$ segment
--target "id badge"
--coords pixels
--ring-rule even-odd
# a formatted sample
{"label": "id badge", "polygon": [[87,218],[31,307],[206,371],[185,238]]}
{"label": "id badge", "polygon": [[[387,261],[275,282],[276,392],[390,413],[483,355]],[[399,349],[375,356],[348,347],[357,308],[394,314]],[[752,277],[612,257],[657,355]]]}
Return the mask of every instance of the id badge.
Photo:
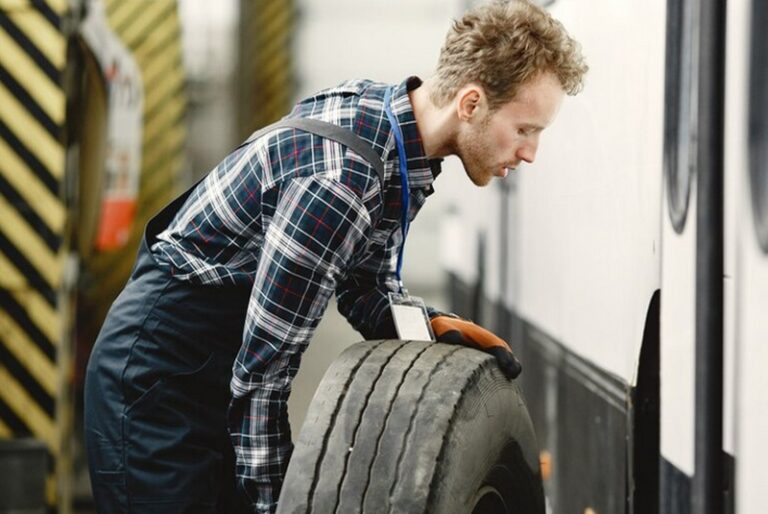
{"label": "id badge", "polygon": [[403,294],[390,292],[389,297],[390,308],[399,339],[404,340],[433,341],[435,340],[424,301],[419,297],[410,296],[404,289]]}

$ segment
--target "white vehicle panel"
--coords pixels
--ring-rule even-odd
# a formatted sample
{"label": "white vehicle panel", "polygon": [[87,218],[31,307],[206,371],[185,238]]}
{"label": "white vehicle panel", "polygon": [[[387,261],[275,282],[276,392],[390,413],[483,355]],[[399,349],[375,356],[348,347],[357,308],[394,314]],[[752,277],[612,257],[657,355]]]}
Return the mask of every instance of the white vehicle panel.
{"label": "white vehicle panel", "polygon": [[591,3],[589,9],[576,2],[557,2],[551,10],[582,45],[590,67],[584,92],[573,98],[566,98],[556,123],[543,134],[537,163],[521,168],[519,197],[520,265],[520,312],[524,317],[569,346],[571,350],[630,383],[634,380],[645,315],[652,293],[659,285],[658,248],[662,154],[665,2],[614,2],[606,0]]}
{"label": "white vehicle panel", "polygon": [[728,55],[730,67],[727,76],[732,87],[727,91],[728,105],[732,115],[728,118],[727,147],[727,172],[738,178],[738,246],[736,252],[736,349],[735,396],[737,404],[735,409],[736,503],[739,514],[763,514],[768,504],[768,489],[762,469],[768,457],[768,398],[766,394],[768,355],[768,255],[760,249],[756,235],[752,203],[747,142],[748,98],[748,53],[741,49],[750,49],[750,2],[729,3],[728,19],[731,38],[728,44],[736,50]]}
{"label": "white vehicle panel", "polygon": [[680,470],[692,477],[694,469],[694,427],[695,381],[694,376],[695,362],[696,246],[696,191],[694,183],[691,189],[686,223],[682,234],[675,233],[669,220],[667,207],[664,208],[664,219],[662,223],[662,286],[660,327],[661,331],[661,454]]}
{"label": "white vehicle panel", "polygon": [[[728,7],[727,22],[726,73],[724,153],[724,195],[724,357],[723,426],[724,430],[723,449],[732,455],[736,453],[736,425],[738,421],[737,400],[737,361],[736,321],[737,310],[736,299],[738,279],[737,252],[740,225],[748,225],[749,220],[741,217],[739,210],[742,182],[747,179],[746,143],[747,139],[746,126],[747,63],[749,39],[749,24],[747,2],[729,2]],[[751,201],[745,196],[747,205]]]}
{"label": "white vehicle panel", "polygon": [[[768,396],[766,392],[766,367],[768,363],[768,291],[768,255],[761,252],[756,243],[751,222],[742,224],[741,256],[739,274],[739,360],[738,387],[739,394],[737,440],[737,502],[741,514],[763,514],[768,503],[768,489],[762,469],[768,457]],[[744,209],[745,219],[751,219],[752,213],[747,211],[749,203],[744,201]]]}

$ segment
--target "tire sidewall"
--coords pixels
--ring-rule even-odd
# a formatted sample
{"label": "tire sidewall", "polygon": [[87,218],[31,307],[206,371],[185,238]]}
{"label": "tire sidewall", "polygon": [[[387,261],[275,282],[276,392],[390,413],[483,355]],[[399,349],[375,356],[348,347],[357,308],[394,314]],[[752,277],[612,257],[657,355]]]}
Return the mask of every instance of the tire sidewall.
{"label": "tire sidewall", "polygon": [[[494,487],[503,498],[509,514],[537,514],[545,512],[538,458],[538,449],[531,421],[524,403],[522,393],[516,383],[505,378],[497,368],[478,374],[478,381],[465,392],[455,414],[455,420],[444,442],[441,456],[436,465],[435,476],[429,502],[429,512],[471,513],[479,490],[487,485]],[[482,368],[496,363],[489,359]]]}

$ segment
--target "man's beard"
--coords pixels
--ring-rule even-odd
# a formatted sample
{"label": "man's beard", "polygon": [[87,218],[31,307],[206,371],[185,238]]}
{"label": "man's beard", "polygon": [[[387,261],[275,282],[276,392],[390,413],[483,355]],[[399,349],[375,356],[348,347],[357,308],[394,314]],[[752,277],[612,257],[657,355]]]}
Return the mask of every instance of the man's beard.
{"label": "man's beard", "polygon": [[484,134],[489,124],[489,116],[482,120],[477,128],[472,130],[464,135],[459,142],[459,150],[458,155],[462,162],[466,173],[469,179],[477,186],[484,186],[489,183],[494,174],[494,164],[490,161],[491,153],[490,146],[487,142],[487,136]]}

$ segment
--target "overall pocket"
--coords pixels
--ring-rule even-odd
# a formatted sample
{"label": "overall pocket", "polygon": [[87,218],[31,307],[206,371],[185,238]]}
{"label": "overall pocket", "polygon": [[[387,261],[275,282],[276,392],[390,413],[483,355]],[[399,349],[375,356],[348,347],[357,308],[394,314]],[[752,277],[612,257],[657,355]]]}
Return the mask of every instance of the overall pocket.
{"label": "overall pocket", "polygon": [[201,366],[191,371],[173,374],[158,380],[127,408],[124,418],[124,431],[126,446],[126,481],[131,502],[174,501],[190,501],[215,504],[220,488],[218,481],[222,474],[222,455],[229,443],[226,427],[226,410],[228,402],[228,388],[211,386],[216,382],[208,376],[221,372],[216,355],[212,353]]}

